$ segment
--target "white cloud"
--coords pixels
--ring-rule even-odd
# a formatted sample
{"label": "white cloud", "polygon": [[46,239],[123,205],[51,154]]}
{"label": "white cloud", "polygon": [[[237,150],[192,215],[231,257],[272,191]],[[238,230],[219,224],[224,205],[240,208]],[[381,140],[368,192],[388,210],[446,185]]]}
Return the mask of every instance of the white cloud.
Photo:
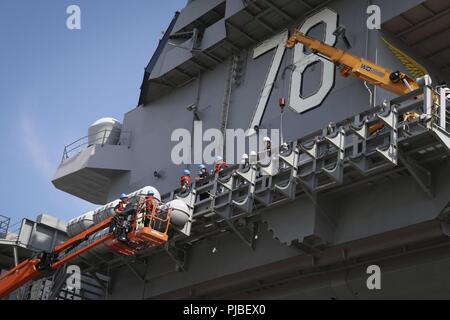
{"label": "white cloud", "polygon": [[21,146],[24,148],[26,159],[29,159],[37,172],[42,178],[49,179],[52,175],[55,168],[49,156],[49,151],[46,145],[46,143],[39,138],[39,134],[35,123],[32,117],[25,113],[21,113],[19,117],[18,126],[20,134],[20,138]]}

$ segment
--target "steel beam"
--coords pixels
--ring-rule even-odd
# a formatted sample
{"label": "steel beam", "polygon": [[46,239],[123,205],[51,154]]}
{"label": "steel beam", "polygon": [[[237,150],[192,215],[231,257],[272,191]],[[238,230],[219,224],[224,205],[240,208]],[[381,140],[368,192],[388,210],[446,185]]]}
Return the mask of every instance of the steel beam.
{"label": "steel beam", "polygon": [[139,280],[143,282],[145,282],[145,274],[144,276],[140,275],[138,271],[128,262],[126,263],[125,264],[136,277]]}
{"label": "steel beam", "polygon": [[187,270],[186,265],[187,267],[187,252],[184,250],[177,247],[172,243],[167,243],[164,248],[169,257],[176,263],[176,270],[179,271],[185,271]]}
{"label": "steel beam", "polygon": [[411,175],[419,186],[430,199],[434,199],[434,194],[432,190],[432,177],[431,172],[423,167],[412,158],[406,155],[399,151],[398,156],[400,160]]}
{"label": "steel beam", "polygon": [[245,244],[254,250],[255,248],[255,240],[257,239],[258,225],[255,221],[249,225],[244,225],[246,226],[239,225],[239,222],[229,221],[231,220],[226,220],[226,222],[231,229],[242,241]]}
{"label": "steel beam", "polygon": [[295,19],[281,9],[272,3],[267,0],[261,0],[262,2],[271,8],[286,19],[290,21],[293,20]]}
{"label": "steel beam", "polygon": [[309,10],[313,8],[312,5],[311,5],[304,0],[297,0],[297,2],[298,2],[302,5],[306,7],[308,8],[306,9],[310,9]]}
{"label": "steel beam", "polygon": [[417,30],[421,28],[427,24],[448,14],[449,12],[450,14],[450,8],[448,8],[445,10],[440,12],[440,13],[426,19],[417,24],[416,24],[411,27],[406,29],[395,35],[397,38],[402,37],[402,36]]}
{"label": "steel beam", "polygon": [[242,35],[251,42],[254,43],[260,42],[248,34],[246,32],[235,26],[230,22],[228,21],[226,24],[238,33]]}

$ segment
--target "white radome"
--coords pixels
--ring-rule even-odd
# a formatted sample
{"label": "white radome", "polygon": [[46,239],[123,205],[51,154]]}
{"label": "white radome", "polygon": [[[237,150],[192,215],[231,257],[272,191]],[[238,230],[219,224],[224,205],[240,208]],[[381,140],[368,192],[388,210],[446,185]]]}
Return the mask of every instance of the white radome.
{"label": "white radome", "polygon": [[120,136],[122,128],[122,124],[117,120],[113,118],[103,118],[98,120],[91,125],[88,130],[88,144],[89,146],[101,144],[108,145],[116,145],[119,141]]}
{"label": "white radome", "polygon": [[189,209],[187,205],[184,201],[177,199],[167,203],[168,207],[172,209],[171,223],[176,227],[182,229],[186,224],[189,220]]}

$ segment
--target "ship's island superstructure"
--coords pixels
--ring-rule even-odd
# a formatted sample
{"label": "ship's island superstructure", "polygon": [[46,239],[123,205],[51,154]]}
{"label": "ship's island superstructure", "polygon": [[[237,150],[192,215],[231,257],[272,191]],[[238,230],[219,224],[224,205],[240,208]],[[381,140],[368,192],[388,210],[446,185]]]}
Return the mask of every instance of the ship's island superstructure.
{"label": "ship's island superstructure", "polygon": [[[44,214],[35,221],[24,220],[18,237],[0,240],[0,266],[6,270],[38,251],[48,251],[113,216],[118,195],[123,192],[136,196],[153,187],[162,203],[178,205],[172,210],[183,213],[166,243],[128,256],[104,246],[79,255],[72,263],[82,271],[82,287],[74,291],[66,289],[69,265],[26,285],[16,291],[10,298],[40,299],[310,299],[449,298],[450,234],[450,126],[448,120],[450,65],[450,4],[439,0],[365,1],[337,0],[193,0],[175,15],[145,70],[138,106],[126,113],[122,122],[111,118],[100,119],[89,128],[88,136],[65,147],[62,160],[53,181],[56,188],[98,205],[99,209],[76,218],[67,224]],[[187,191],[179,189],[182,169],[190,169],[194,175],[204,159],[196,155],[210,143],[202,136],[209,128],[225,134],[228,129],[245,131],[247,138],[279,130],[283,145],[276,149],[277,161],[256,156],[248,145],[244,151],[253,161],[243,165],[238,151],[233,159],[226,158],[233,146],[226,142],[220,152],[230,164],[229,168],[194,185]],[[408,90],[394,93],[355,77],[340,77],[338,66],[300,42],[287,49],[286,44],[294,29],[331,47],[337,48],[417,79],[417,84],[403,82]],[[181,129],[190,132],[192,141],[186,164],[173,163],[173,149],[179,142],[174,132]],[[378,266],[382,272],[382,290],[370,290],[367,285],[368,266]],[[377,14],[377,7],[381,10],[380,30],[370,25],[370,17]]]}

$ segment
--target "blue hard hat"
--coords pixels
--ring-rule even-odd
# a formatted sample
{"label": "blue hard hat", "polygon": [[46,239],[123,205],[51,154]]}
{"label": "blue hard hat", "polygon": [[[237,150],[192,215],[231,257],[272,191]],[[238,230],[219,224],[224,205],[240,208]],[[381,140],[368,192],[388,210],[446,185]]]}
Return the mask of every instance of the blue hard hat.
{"label": "blue hard hat", "polygon": [[202,165],[199,165],[199,169],[201,170],[206,169],[206,166],[204,164],[200,164]]}
{"label": "blue hard hat", "polygon": [[121,193],[120,195],[120,199],[128,198],[128,197],[125,193]]}
{"label": "blue hard hat", "polygon": [[192,173],[188,170],[185,170],[182,172],[186,175],[190,175]]}

